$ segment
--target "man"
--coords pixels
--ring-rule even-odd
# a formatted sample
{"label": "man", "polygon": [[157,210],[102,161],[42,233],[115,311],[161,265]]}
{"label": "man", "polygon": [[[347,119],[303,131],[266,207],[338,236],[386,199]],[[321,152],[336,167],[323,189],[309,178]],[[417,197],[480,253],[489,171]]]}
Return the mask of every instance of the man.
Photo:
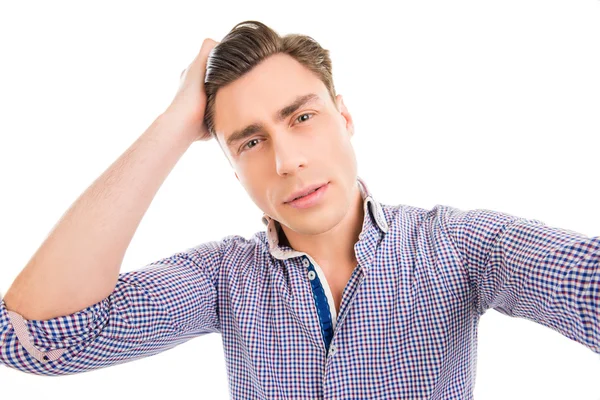
{"label": "man", "polygon": [[[133,145],[75,201],[12,285],[0,306],[0,363],[23,371],[47,376],[76,373],[150,356],[208,332],[222,333],[231,398],[426,399],[472,398],[475,373],[477,322],[488,308],[543,324],[600,354],[600,239],[490,210],[463,211],[439,204],[431,210],[379,204],[359,177],[351,141],[354,131],[351,115],[333,86],[329,53],[309,37],[297,35],[281,37],[260,22],[248,21],[237,25],[219,44],[207,38],[196,58],[182,74],[179,91],[167,109]],[[216,138],[245,190],[262,211],[266,229],[249,239],[234,235],[188,249],[134,271],[119,274],[120,265],[131,238],[160,185],[191,143]]]}

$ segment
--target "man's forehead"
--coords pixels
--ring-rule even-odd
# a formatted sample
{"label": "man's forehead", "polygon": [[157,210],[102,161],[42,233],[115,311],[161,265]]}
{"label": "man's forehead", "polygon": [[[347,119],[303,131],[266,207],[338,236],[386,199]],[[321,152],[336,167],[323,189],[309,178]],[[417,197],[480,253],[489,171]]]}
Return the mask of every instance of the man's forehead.
{"label": "man's forehead", "polygon": [[225,135],[256,118],[271,118],[274,112],[288,104],[300,96],[310,93],[316,93],[323,98],[327,95],[327,88],[319,76],[288,54],[277,54],[267,58],[244,74],[228,84],[218,89],[215,94],[214,111],[215,128],[221,130]]}

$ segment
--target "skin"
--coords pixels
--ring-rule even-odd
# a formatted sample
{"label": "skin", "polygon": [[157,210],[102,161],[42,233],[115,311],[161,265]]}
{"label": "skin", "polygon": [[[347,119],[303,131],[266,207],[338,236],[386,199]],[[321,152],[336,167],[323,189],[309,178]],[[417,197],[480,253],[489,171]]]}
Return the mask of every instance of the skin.
{"label": "skin", "polygon": [[[218,141],[238,179],[254,203],[266,214],[280,223],[285,236],[279,240],[296,250],[305,252],[315,259],[326,273],[347,276],[357,263],[354,250],[363,222],[363,201],[357,185],[357,163],[351,140],[354,130],[352,118],[339,94],[333,101],[325,85],[314,73],[287,54],[274,54],[259,64],[243,76],[217,92],[215,102],[215,130]],[[297,209],[283,203],[294,192],[309,185],[327,182],[329,186],[320,204],[306,209]],[[299,97],[310,93],[318,95],[318,99],[305,104],[281,120],[275,118],[277,111],[291,104]],[[242,140],[227,146],[227,140],[234,132],[256,123],[262,124],[262,128]]]}

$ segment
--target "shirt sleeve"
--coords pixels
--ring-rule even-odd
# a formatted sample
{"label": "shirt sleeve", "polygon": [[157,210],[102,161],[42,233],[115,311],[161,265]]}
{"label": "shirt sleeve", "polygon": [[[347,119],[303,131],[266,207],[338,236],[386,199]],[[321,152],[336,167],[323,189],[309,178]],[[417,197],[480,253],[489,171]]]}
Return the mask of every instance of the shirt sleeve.
{"label": "shirt sleeve", "polygon": [[540,220],[522,218],[508,214],[482,209],[466,211],[443,206],[442,218],[467,270],[471,287],[475,294],[475,308],[481,316],[489,307],[512,317],[522,317],[546,326],[600,354],[600,236],[590,237],[570,230],[548,226]]}
{"label": "shirt sleeve", "polygon": [[217,303],[217,283],[222,254],[222,247],[228,238],[218,242],[209,242],[151,263],[140,269],[120,274],[114,291],[105,299],[73,314],[46,320],[27,320],[17,313],[6,309],[4,301],[0,301],[0,364],[29,373],[40,375],[63,375],[83,372],[151,356],[174,347],[195,337],[213,332],[221,332]]}

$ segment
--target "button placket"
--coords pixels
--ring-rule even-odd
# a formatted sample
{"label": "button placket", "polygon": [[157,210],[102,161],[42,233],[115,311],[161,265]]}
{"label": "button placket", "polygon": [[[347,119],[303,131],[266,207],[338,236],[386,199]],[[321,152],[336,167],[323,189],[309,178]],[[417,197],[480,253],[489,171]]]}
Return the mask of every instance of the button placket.
{"label": "button placket", "polygon": [[315,303],[317,313],[324,343],[325,350],[327,351],[329,347],[333,333],[332,316],[331,318],[330,306],[322,284],[315,269],[308,256],[304,256],[302,260],[302,264],[307,270],[307,274]]}

